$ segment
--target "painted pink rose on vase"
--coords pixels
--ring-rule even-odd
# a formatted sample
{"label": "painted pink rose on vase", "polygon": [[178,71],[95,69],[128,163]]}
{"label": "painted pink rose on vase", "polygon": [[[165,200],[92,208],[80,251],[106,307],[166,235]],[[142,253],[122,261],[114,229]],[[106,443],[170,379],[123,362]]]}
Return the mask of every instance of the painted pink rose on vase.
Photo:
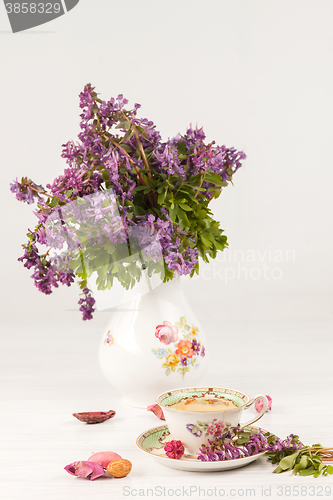
{"label": "painted pink rose on vase", "polygon": [[155,335],[161,342],[167,345],[176,342],[178,339],[178,329],[177,327],[172,325],[169,321],[164,321],[162,325],[158,325],[156,328]]}

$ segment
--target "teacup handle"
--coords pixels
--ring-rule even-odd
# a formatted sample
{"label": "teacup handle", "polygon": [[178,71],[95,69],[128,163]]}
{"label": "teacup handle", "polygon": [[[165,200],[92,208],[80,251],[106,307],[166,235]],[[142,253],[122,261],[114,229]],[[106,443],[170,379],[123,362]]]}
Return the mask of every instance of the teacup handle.
{"label": "teacup handle", "polygon": [[264,415],[268,408],[268,401],[266,396],[262,395],[257,395],[244,406],[244,410],[248,409],[251,406],[259,399],[263,399],[263,407],[260,413],[255,417],[249,421],[243,424],[243,423],[240,424],[242,428],[246,427],[252,424],[258,420]]}

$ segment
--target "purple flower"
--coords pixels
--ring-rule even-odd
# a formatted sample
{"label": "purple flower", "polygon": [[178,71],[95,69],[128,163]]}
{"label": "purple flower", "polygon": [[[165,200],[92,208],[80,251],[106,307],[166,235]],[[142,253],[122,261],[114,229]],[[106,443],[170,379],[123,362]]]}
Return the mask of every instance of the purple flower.
{"label": "purple flower", "polygon": [[24,254],[22,257],[18,258],[18,261],[24,262],[24,266],[28,269],[37,265],[40,263],[40,259],[38,253],[37,247],[33,244],[24,247]]}
{"label": "purple flower", "polygon": [[32,204],[36,199],[40,202],[44,202],[39,194],[40,191],[44,191],[43,187],[37,185],[28,178],[22,178],[21,182],[18,182],[17,178],[10,185],[10,191],[16,194],[16,199],[20,201],[27,202],[25,203]]}
{"label": "purple flower", "polygon": [[204,357],[205,355],[205,348],[206,347],[202,346],[200,354],[200,356]]}
{"label": "purple flower", "polygon": [[66,285],[69,286],[73,283],[75,278],[75,274],[72,272],[59,272],[58,276],[61,283]]}
{"label": "purple flower", "polygon": [[192,348],[195,355],[198,355],[200,351],[200,346],[197,340],[193,339],[195,340],[192,340]]}
{"label": "purple flower", "polygon": [[80,310],[83,314],[83,320],[88,320],[92,319],[92,314],[95,310],[94,308],[95,300],[91,295],[91,293],[89,289],[85,287],[83,290],[84,297],[79,300],[78,303],[81,307],[80,306]]}
{"label": "purple flower", "polygon": [[181,358],[181,363],[183,366],[187,366],[187,358]]}
{"label": "purple flower", "polygon": [[200,437],[201,436],[203,432],[197,425],[193,424],[187,424],[186,427],[192,434],[198,437]]}
{"label": "purple flower", "polygon": [[31,277],[34,279],[35,285],[38,289],[38,290],[47,295],[52,294],[52,286],[58,288],[57,278],[55,269],[50,265],[45,265],[40,262],[40,263],[35,266],[35,270]]}

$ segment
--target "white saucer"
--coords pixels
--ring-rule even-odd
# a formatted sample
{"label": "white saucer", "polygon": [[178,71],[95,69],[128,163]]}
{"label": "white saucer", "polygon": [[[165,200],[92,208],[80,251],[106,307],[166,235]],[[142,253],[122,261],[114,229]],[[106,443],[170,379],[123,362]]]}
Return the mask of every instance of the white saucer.
{"label": "white saucer", "polygon": [[[230,460],[205,462],[197,459],[196,456],[186,454],[185,453],[181,459],[172,459],[168,457],[164,451],[164,447],[165,443],[168,439],[169,431],[167,425],[162,425],[148,430],[140,435],[137,439],[136,443],[140,450],[150,455],[165,466],[180,470],[202,472],[221,471],[234,469],[242,467],[256,460],[265,454],[265,452],[261,452],[257,454],[242,458]],[[259,432],[259,427],[249,426],[244,429],[254,432]],[[268,432],[261,428],[264,433]]]}

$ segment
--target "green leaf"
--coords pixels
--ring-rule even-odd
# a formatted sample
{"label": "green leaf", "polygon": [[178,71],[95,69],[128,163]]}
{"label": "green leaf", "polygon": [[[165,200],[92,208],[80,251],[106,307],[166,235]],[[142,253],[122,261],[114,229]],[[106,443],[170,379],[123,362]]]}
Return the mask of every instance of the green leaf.
{"label": "green leaf", "polygon": [[110,255],[114,253],[116,248],[115,244],[114,244],[109,240],[108,240],[105,245],[104,247],[106,250]]}
{"label": "green leaf", "polygon": [[283,470],[279,465],[273,472],[274,473],[280,473],[284,472],[284,468]]}
{"label": "green leaf", "polygon": [[[132,150],[131,146],[127,144],[121,143],[121,148],[128,153],[132,152]],[[135,173],[136,173],[134,169],[133,168],[134,172]]]}
{"label": "green leaf", "polygon": [[243,437],[238,439],[237,439],[236,443],[237,445],[241,445],[247,442],[248,442],[249,438],[250,437]]}
{"label": "green leaf", "polygon": [[[128,130],[124,136],[122,140],[124,142],[128,141],[132,138],[134,134],[133,130]],[[123,144],[121,144],[121,147],[123,147]]]}
{"label": "green leaf", "polygon": [[186,145],[184,141],[181,141],[178,146],[178,153],[181,155],[185,155],[186,153]]}
{"label": "green leaf", "polygon": [[217,186],[227,186],[227,183],[226,183],[221,180],[221,176],[217,173],[213,173],[209,172],[205,174],[205,181],[206,181],[213,184]]}
{"label": "green leaf", "polygon": [[294,463],[299,454],[300,454],[301,450],[298,450],[292,454],[285,457],[280,461],[279,466],[284,470],[288,469],[293,466]]}
{"label": "green leaf", "polygon": [[196,214],[196,216],[200,218],[201,219],[205,218],[207,215],[207,211],[203,209],[199,210]]}
{"label": "green leaf", "polygon": [[189,227],[190,225],[190,223],[186,214],[181,208],[177,205],[176,209],[178,218],[180,223],[180,226],[181,230],[182,230]]}
{"label": "green leaf", "polygon": [[121,120],[115,128],[117,129],[126,128],[126,123],[128,123],[127,120],[123,120],[122,122]]}
{"label": "green leaf", "polygon": [[169,216],[172,222],[175,222],[176,218],[176,207],[172,204],[170,209],[169,212]]}
{"label": "green leaf", "polygon": [[328,474],[333,474],[333,467],[332,465],[328,465],[326,471]]}
{"label": "green leaf", "polygon": [[317,471],[316,469],[312,468],[307,468],[309,469],[304,469],[300,471],[300,475],[303,476],[307,476],[315,474]]}
{"label": "green leaf", "polygon": [[192,208],[189,206],[183,203],[179,203],[179,205],[183,210],[188,211],[192,211]]}
{"label": "green leaf", "polygon": [[58,206],[59,204],[59,198],[57,196],[53,196],[51,203],[48,205],[53,208],[54,207]]}
{"label": "green leaf", "polygon": [[293,470],[293,474],[296,475],[300,470],[304,469],[308,466],[309,462],[308,457],[305,455],[303,455],[300,460],[299,463],[296,464]]}
{"label": "green leaf", "polygon": [[136,204],[133,208],[133,211],[134,215],[145,215],[146,211],[141,207],[137,205]]}
{"label": "green leaf", "polygon": [[165,190],[162,191],[158,196],[157,204],[162,205],[165,199],[167,192],[166,188]]}
{"label": "green leaf", "polygon": [[205,236],[205,235],[201,234],[199,235],[202,242],[206,247],[212,248],[213,246],[212,242]]}

